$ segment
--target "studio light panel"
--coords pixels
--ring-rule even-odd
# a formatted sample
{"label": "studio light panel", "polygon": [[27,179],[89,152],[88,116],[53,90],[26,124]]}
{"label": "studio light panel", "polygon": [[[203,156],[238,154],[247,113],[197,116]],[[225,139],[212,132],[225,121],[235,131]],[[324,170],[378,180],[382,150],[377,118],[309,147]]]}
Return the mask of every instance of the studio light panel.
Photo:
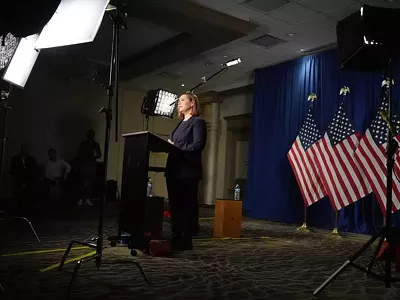
{"label": "studio light panel", "polygon": [[156,104],[154,114],[167,117],[171,117],[173,114],[175,107],[175,105],[170,105],[176,100],[177,96],[177,95],[168,91],[160,90],[157,95],[155,100]]}
{"label": "studio light panel", "polygon": [[24,88],[30,74],[39,54],[39,50],[35,50],[35,45],[37,41],[39,36],[36,34],[21,39],[19,44],[3,76],[4,80],[21,88]]}
{"label": "studio light panel", "polygon": [[147,94],[143,101],[142,109],[142,113],[149,116],[160,116],[169,118],[173,117],[174,110],[176,106],[176,100],[178,95],[162,89],[158,89],[156,90],[150,90]]}

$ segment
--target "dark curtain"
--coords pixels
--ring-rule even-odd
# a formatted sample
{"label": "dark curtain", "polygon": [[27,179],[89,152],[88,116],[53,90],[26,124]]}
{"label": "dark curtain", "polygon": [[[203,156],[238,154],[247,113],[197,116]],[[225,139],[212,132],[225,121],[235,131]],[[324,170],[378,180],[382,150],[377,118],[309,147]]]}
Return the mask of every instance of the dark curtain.
{"label": "dark curtain", "polygon": [[[309,104],[307,98],[310,93],[316,93],[318,98],[314,104],[316,121],[321,133],[324,133],[338,108],[341,98],[339,94],[340,88],[345,85],[349,87],[351,92],[346,101],[348,114],[358,132],[364,133],[378,110],[382,95],[381,83],[384,77],[380,73],[349,71],[339,71],[340,63],[336,50],[305,57],[275,66],[256,70],[253,105],[252,131],[250,144],[247,189],[244,207],[248,215],[252,217],[290,223],[299,223],[303,222],[304,204],[296,180],[286,156],[304,121]],[[382,225],[382,214],[375,198],[372,194],[339,211],[339,229],[343,231],[370,234]],[[330,203],[327,197],[307,208],[307,225],[328,229],[334,228],[334,211]],[[396,109],[399,91],[396,77],[400,86],[400,66],[396,64],[394,70],[395,85],[393,92],[393,104]],[[394,224],[400,224],[399,214],[394,214]]]}

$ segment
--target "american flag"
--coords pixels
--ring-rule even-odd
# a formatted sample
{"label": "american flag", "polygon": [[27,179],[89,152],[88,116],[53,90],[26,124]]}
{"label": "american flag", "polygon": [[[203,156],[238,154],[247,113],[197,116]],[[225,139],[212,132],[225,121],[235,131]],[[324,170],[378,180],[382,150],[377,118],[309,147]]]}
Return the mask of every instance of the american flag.
{"label": "american flag", "polygon": [[334,208],[338,210],[346,206],[371,193],[372,190],[362,173],[360,171],[355,160],[355,151],[359,143],[361,136],[356,132],[352,123],[350,122],[346,112],[344,103],[342,102],[339,107],[321,142],[317,144],[315,160],[318,170],[326,191]]}
{"label": "american flag", "polygon": [[[379,109],[372,123],[361,140],[355,154],[358,166],[364,173],[380,205],[383,214],[386,214],[386,193],[387,181],[386,154],[388,130],[387,126],[380,113],[380,111],[388,111],[388,103],[386,97],[385,97],[381,104]],[[400,162],[399,153],[397,152],[394,168],[392,184],[392,197],[393,201],[392,210],[394,212],[400,209],[400,183],[396,176],[398,177],[400,173]],[[395,138],[398,142],[399,138],[400,127],[398,121],[394,121],[396,133]]]}
{"label": "american flag", "polygon": [[302,194],[306,207],[314,203],[326,195],[321,179],[318,174],[317,168],[313,162],[316,149],[316,144],[322,137],[316,126],[312,106],[310,106],[305,122],[302,127],[298,136],[297,136],[295,141],[288,153],[287,156],[291,165]]}

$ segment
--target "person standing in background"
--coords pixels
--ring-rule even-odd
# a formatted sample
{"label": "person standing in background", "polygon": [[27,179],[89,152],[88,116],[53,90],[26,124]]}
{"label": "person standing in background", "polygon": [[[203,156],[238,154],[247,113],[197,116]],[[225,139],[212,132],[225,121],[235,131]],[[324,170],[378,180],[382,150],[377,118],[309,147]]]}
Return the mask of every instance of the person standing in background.
{"label": "person standing in background", "polygon": [[86,140],[81,143],[78,150],[78,167],[80,187],[80,191],[81,195],[78,204],[80,206],[84,204],[89,205],[89,206],[93,205],[91,201],[93,185],[96,177],[96,169],[97,159],[102,156],[101,151],[100,145],[95,139],[95,133],[93,130],[89,130],[86,135]]}
{"label": "person standing in background", "polygon": [[56,200],[60,200],[62,198],[64,182],[71,170],[70,164],[63,160],[57,157],[57,152],[53,149],[48,149],[48,155],[49,159],[45,166],[45,176],[47,191],[49,197],[51,191],[57,191],[58,195]]}
{"label": "person standing in background", "polygon": [[21,147],[20,153],[12,158],[10,170],[10,174],[12,178],[13,193],[13,197],[16,205],[18,209],[26,209],[33,205],[32,201],[34,198],[34,191],[35,181],[37,178],[37,164],[35,158],[29,154],[29,149],[27,144],[22,144]]}

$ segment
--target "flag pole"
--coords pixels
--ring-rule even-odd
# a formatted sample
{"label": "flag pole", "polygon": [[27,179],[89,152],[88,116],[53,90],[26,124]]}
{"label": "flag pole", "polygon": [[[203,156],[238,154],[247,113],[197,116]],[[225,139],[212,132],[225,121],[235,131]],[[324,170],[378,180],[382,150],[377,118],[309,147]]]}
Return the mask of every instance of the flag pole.
{"label": "flag pole", "polygon": [[[306,232],[310,232],[310,230],[307,226],[307,205],[304,205],[304,211],[303,222],[302,226],[298,227],[297,230],[299,231]],[[313,104],[316,99],[317,99],[317,95],[315,93],[311,93],[308,97],[308,99],[307,100],[311,102],[311,107],[313,110]]]}
{"label": "flag pole", "polygon": [[302,226],[298,227],[297,230],[299,231],[308,232],[310,231],[308,227],[307,226],[307,208],[308,207],[304,206],[304,215],[303,222]]}
{"label": "flag pole", "polygon": [[338,211],[335,212],[335,217],[334,228],[331,233],[332,235],[337,236],[341,236],[339,231],[338,230]]}
{"label": "flag pole", "polygon": [[[337,236],[341,236],[339,231],[338,228],[338,219],[339,211],[337,210],[335,210],[335,214],[334,227],[331,233],[331,235]],[[343,102],[345,98],[350,91],[349,87],[345,86],[344,87],[340,89],[340,93],[339,93],[342,97]]]}

